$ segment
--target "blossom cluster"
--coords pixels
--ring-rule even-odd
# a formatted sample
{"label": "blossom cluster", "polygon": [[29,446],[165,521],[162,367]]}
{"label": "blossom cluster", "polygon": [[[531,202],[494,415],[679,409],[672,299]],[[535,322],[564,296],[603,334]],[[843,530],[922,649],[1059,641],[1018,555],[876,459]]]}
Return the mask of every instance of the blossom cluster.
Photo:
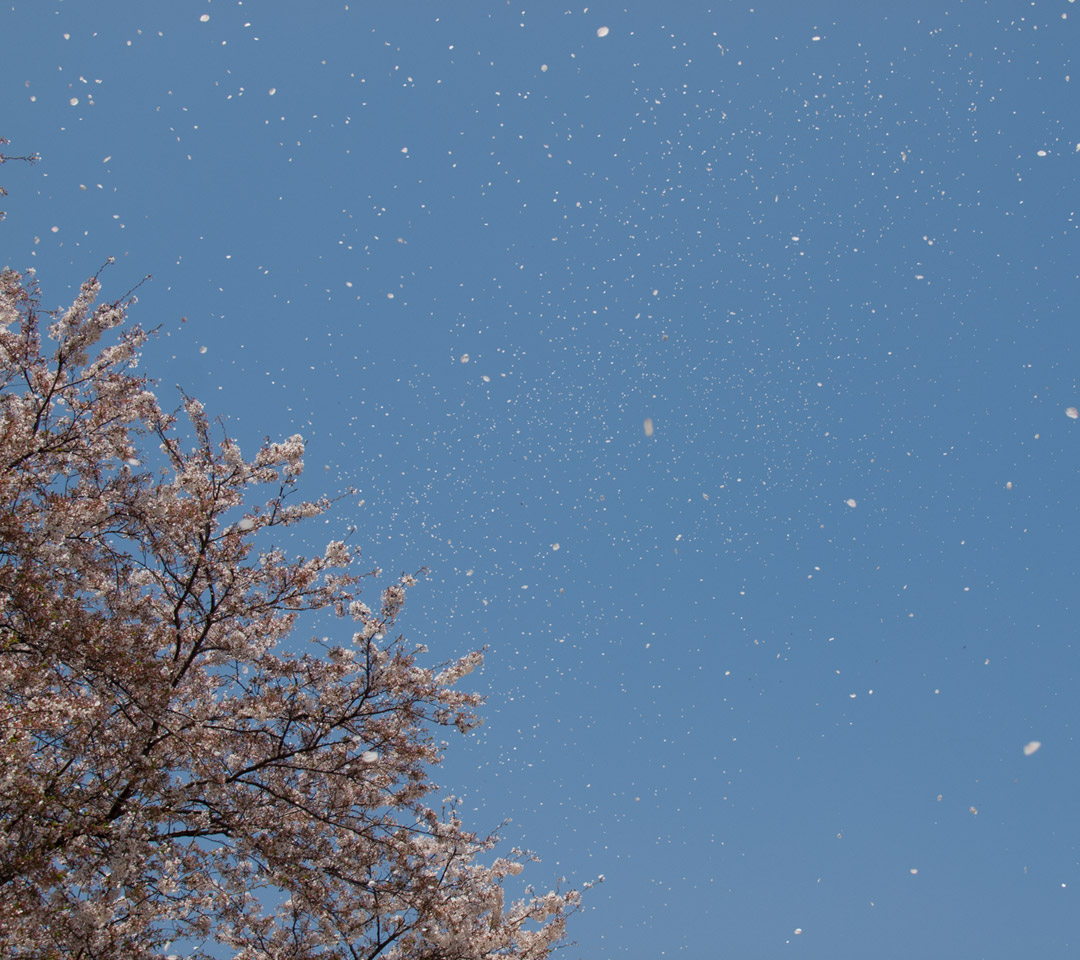
{"label": "blossom cluster", "polygon": [[[482,660],[479,652],[430,668],[401,636],[387,640],[415,578],[406,576],[384,588],[375,612],[358,598],[364,577],[344,541],[333,541],[314,558],[289,558],[273,543],[276,529],[325,513],[331,501],[293,502],[303,467],[303,438],[267,443],[248,461],[229,437],[216,438],[201,403],[185,397],[186,432],[164,411],[136,365],[145,333],[124,323],[128,303],[100,303],[97,277],[84,284],[71,308],[52,318],[41,314],[34,282],[10,270],[0,273],[0,819],[0,955],[10,957],[162,958],[176,942],[190,943],[189,957],[219,956],[224,945],[238,958],[542,958],[561,940],[580,894],[554,891],[504,904],[503,881],[519,872],[527,856],[520,851],[486,864],[498,838],[468,832],[455,813],[432,810],[430,769],[442,759],[441,727],[475,727],[480,697],[454,688]],[[348,645],[322,640],[315,652],[293,652],[298,616],[321,610],[354,620]]]}

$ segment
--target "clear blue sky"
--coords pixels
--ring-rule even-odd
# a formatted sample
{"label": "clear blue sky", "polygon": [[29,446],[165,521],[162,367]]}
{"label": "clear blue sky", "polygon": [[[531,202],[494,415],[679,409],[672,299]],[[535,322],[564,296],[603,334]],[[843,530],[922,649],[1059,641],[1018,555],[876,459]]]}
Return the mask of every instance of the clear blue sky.
{"label": "clear blue sky", "polygon": [[151,272],[132,318],[162,330],[145,355],[166,406],[179,402],[174,384],[201,399],[246,446],[299,431],[309,440],[305,493],[362,492],[310,540],[318,545],[355,521],[365,557],[392,573],[430,566],[399,625],[441,660],[486,643],[487,726],[452,746],[438,779],[480,831],[510,817],[505,836],[542,857],[524,876],[539,887],[606,876],[573,924],[570,958],[1067,958],[1080,950],[1080,865],[1077,606],[1078,402],[1080,5],[1052,2],[841,2],[564,4],[471,0],[459,3],[7,0],[0,14],[6,150],[41,153],[38,166],[6,165],[2,264],[37,268],[47,304],[60,305],[111,255],[105,290],[116,297]]}

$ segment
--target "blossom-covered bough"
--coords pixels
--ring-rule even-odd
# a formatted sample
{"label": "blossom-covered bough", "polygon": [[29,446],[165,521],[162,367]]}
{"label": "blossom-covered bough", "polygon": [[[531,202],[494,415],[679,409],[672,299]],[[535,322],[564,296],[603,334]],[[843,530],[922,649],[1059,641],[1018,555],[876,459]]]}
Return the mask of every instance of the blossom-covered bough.
{"label": "blossom-covered bough", "polygon": [[[580,894],[557,891],[504,903],[503,883],[530,859],[520,851],[492,860],[496,837],[468,833],[454,811],[435,812],[428,770],[441,760],[440,727],[473,728],[480,697],[454,688],[481,660],[478,652],[431,670],[418,661],[424,650],[388,636],[413,578],[386,586],[374,612],[357,598],[362,576],[346,543],[331,542],[320,557],[295,560],[270,547],[275,531],[325,512],[330,501],[292,503],[305,449],[299,436],[264,445],[250,461],[227,436],[218,441],[199,402],[185,397],[186,441],[135,368],[146,333],[124,323],[128,302],[97,304],[99,281],[93,277],[62,316],[41,313],[34,279],[6,269],[0,277],[0,953],[13,958],[160,958],[167,955],[250,958],[541,958],[560,942]],[[341,646],[321,640],[306,653],[283,649],[304,611],[320,611],[353,621]]]}

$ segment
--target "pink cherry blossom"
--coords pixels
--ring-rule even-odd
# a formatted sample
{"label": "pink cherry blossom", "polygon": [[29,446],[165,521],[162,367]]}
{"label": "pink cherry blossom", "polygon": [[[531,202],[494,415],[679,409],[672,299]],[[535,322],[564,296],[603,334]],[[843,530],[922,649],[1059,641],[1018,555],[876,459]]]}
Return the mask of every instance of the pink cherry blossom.
{"label": "pink cherry blossom", "polygon": [[[198,400],[184,398],[185,426],[163,410],[136,365],[147,334],[124,321],[131,300],[99,303],[99,278],[87,280],[70,308],[56,317],[42,313],[34,280],[7,269],[0,276],[0,859],[0,955],[11,957],[161,958],[170,942],[202,944],[191,957],[219,956],[224,945],[238,958],[542,958],[561,940],[580,893],[555,891],[505,903],[502,883],[531,858],[520,850],[493,860],[497,837],[468,832],[455,809],[433,810],[430,768],[441,761],[440,727],[476,727],[481,699],[454,686],[482,660],[479,652],[432,667],[420,663],[421,650],[389,635],[415,579],[408,575],[382,588],[374,611],[358,598],[365,577],[343,540],[331,541],[319,557],[294,559],[274,545],[276,530],[321,515],[331,501],[293,502],[305,450],[301,436],[265,445],[250,459],[214,427]],[[326,639],[296,653],[298,619],[307,611],[329,611],[352,621],[339,646]]]}

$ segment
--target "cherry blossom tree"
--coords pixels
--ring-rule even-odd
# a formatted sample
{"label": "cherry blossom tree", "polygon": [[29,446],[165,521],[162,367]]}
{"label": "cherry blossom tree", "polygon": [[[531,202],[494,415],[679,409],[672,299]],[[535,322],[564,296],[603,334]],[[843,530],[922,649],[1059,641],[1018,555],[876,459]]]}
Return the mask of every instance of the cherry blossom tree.
{"label": "cherry blossom tree", "polygon": [[[389,636],[413,577],[388,584],[371,610],[359,597],[361,583],[381,572],[356,573],[356,551],[337,539],[312,559],[290,559],[279,544],[284,529],[327,512],[331,501],[295,501],[305,450],[300,436],[264,445],[251,459],[186,396],[182,415],[165,413],[136,364],[147,333],[124,320],[133,298],[98,304],[99,279],[87,280],[69,310],[44,313],[35,279],[7,269],[0,276],[0,952],[11,958],[160,958],[181,951],[189,957],[300,958],[542,958],[564,938],[566,918],[581,902],[576,890],[504,900],[503,886],[530,858],[519,850],[497,858],[495,837],[468,832],[452,805],[435,810],[430,770],[442,757],[441,729],[475,727],[480,698],[454,685],[481,662],[479,651],[434,668],[422,665],[425,650]],[[297,638],[304,615],[312,610],[343,620],[341,643]]]}

